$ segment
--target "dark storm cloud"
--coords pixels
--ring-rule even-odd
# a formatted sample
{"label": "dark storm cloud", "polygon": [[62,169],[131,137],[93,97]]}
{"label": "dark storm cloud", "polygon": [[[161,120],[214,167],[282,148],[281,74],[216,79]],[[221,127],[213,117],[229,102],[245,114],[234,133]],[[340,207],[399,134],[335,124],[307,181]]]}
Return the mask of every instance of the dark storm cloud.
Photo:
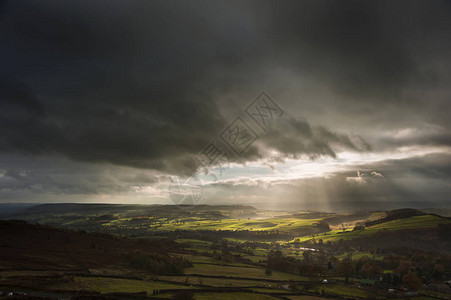
{"label": "dark storm cloud", "polygon": [[377,146],[378,149],[389,149],[395,147],[420,145],[425,146],[451,146],[451,132],[443,127],[423,125],[421,128],[407,128],[397,131],[383,132],[374,137],[374,142]]}
{"label": "dark storm cloud", "polygon": [[5,201],[18,200],[27,202],[35,199],[46,201],[46,197],[53,195],[58,196],[60,202],[68,196],[74,195],[84,197],[103,194],[109,195],[126,194],[132,192],[136,192],[135,189],[145,187],[157,187],[160,180],[152,171],[141,170],[107,164],[100,166],[95,164],[76,162],[60,157],[45,157],[34,158],[8,154],[0,154],[0,160],[9,164],[3,164],[0,168],[0,198]]}
{"label": "dark storm cloud", "polygon": [[258,31],[263,33],[267,54],[264,61],[275,70],[272,79],[268,85],[280,95],[292,98],[291,108],[311,121],[333,128],[337,126],[345,130],[357,129],[369,137],[373,130],[385,130],[402,127],[422,127],[425,123],[442,125],[449,131],[451,125],[447,112],[449,108],[449,90],[451,58],[451,5],[449,1],[411,1],[408,5],[402,1],[317,1],[277,2],[266,1],[252,5]]}
{"label": "dark storm cloud", "polygon": [[272,128],[261,137],[262,141],[265,146],[271,149],[277,150],[288,157],[295,158],[304,153],[312,158],[323,155],[336,157],[336,149],[350,149],[356,151],[367,151],[371,148],[362,137],[358,136],[351,137],[347,135],[333,132],[322,126],[311,126],[306,120],[300,119],[295,119],[290,117],[281,120]]}
{"label": "dark storm cloud", "polygon": [[[372,96],[369,100],[390,101],[407,85],[414,83],[425,85],[431,84],[437,79],[433,73],[422,72],[422,64],[432,58],[449,58],[451,43],[447,37],[451,29],[451,22],[449,18],[451,11],[450,1],[436,1],[429,3],[422,1],[411,1],[408,6],[404,1],[299,1],[295,2],[285,1],[281,3],[267,1],[257,3],[254,8],[262,20],[261,29],[266,31],[267,45],[278,54],[274,59],[287,60],[288,64],[295,65],[298,71],[305,72],[329,82],[337,92],[360,99]],[[418,54],[423,56],[418,60]]]}
{"label": "dark storm cloud", "polygon": [[[45,3],[13,1],[6,6],[7,13],[3,19],[1,39],[5,42],[1,50],[7,66],[2,73],[11,82],[17,77],[29,83],[30,87],[23,85],[23,91],[3,83],[2,103],[6,106],[2,113],[2,128],[6,131],[2,139],[2,150],[19,151],[33,153],[61,153],[71,158],[92,161],[105,161],[142,167],[177,170],[192,167],[183,156],[201,148],[220,127],[224,125],[212,96],[201,87],[202,66],[208,59],[194,47],[185,48],[187,37],[198,31],[204,30],[201,21],[188,13],[183,15],[183,6],[174,11],[158,2],[153,5],[96,2],[85,5],[55,1]],[[44,114],[31,114],[29,107],[33,102],[38,109],[44,108]],[[37,101],[30,102],[30,92],[33,88],[36,94],[31,96]],[[14,107],[9,106],[17,106],[17,118],[14,114]],[[171,157],[171,163],[164,160]]]}
{"label": "dark storm cloud", "polygon": [[138,174],[130,176],[124,177],[123,176],[122,181],[129,183],[145,185],[150,185],[155,184],[159,182],[157,177],[153,175],[149,175],[144,173],[138,173]]}
{"label": "dark storm cloud", "polygon": [[[1,50],[14,64],[6,62],[10,67],[3,70],[2,95],[2,127],[5,131],[2,137],[2,149],[30,153],[61,153],[71,158],[90,161],[109,161],[114,163],[173,171],[193,168],[194,164],[188,156],[198,151],[225,125],[207,84],[209,73],[222,64],[236,65],[246,51],[241,35],[232,18],[221,18],[218,11],[206,6],[207,12],[198,10],[196,5],[175,7],[158,2],[149,5],[137,2],[130,4],[111,3],[105,11],[106,2],[93,2],[89,5],[72,4],[64,5],[57,1],[44,4],[17,1],[7,3],[1,38],[5,43]],[[37,92],[33,94],[30,87],[17,83],[12,74],[27,81]],[[220,26],[231,26],[230,32]]]}
{"label": "dark storm cloud", "polygon": [[[191,156],[199,151],[231,121],[222,112],[231,104],[236,104],[239,109],[247,104],[250,97],[232,97],[244,91],[253,97],[262,89],[286,90],[290,78],[282,77],[276,80],[275,66],[290,69],[294,75],[309,77],[314,88],[320,90],[326,86],[337,94],[336,98],[318,102],[314,93],[304,99],[305,110],[293,100],[282,102],[291,111],[299,112],[284,131],[273,132],[261,140],[264,148],[274,148],[286,154],[335,155],[334,145],[355,150],[362,150],[369,147],[362,138],[332,131],[323,126],[311,125],[298,117],[319,105],[338,116],[329,119],[327,126],[340,127],[354,120],[361,121],[382,114],[408,119],[411,113],[426,103],[421,99],[411,99],[407,108],[399,108],[407,103],[404,97],[395,104],[390,103],[408,87],[434,87],[442,82],[447,71],[436,68],[436,60],[443,62],[451,52],[448,36],[451,27],[449,2],[414,2],[382,1],[374,2],[352,1],[329,2],[321,1],[287,1],[282,3],[265,1],[194,1],[189,3],[170,1],[17,1],[3,3],[0,24],[1,87],[0,96],[0,150],[32,154],[61,154],[72,159],[93,162],[104,162],[174,172],[187,172],[195,167]],[[437,110],[426,109],[426,119],[446,122],[443,100],[434,101]],[[261,157],[260,149],[252,148],[245,159]],[[343,121],[338,118],[345,113],[354,116]]]}
{"label": "dark storm cloud", "polygon": [[0,97],[1,101],[0,103],[2,112],[8,110],[13,111],[17,110],[21,108],[28,113],[37,114],[42,113],[42,106],[28,87],[22,83],[12,80],[8,78],[0,78]]}

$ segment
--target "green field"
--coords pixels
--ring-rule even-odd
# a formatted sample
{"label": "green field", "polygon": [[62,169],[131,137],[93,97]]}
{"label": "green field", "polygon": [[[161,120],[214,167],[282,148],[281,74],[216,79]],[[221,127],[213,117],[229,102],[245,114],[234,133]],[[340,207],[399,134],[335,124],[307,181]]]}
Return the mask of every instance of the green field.
{"label": "green field", "polygon": [[249,300],[271,300],[280,299],[278,298],[267,295],[251,293],[196,293],[194,299],[197,300],[214,300],[212,299],[219,300],[240,300],[244,299]]}
{"label": "green field", "polygon": [[269,287],[274,286],[273,282],[258,280],[254,280],[232,279],[222,278],[202,277],[186,275],[184,276],[159,276],[158,280],[166,281],[170,281],[176,283],[185,283],[195,285],[209,286],[220,287],[245,287],[254,286]]}
{"label": "green field", "polygon": [[383,255],[376,255],[372,254],[369,252],[345,252],[341,254],[336,256],[336,258],[340,259],[340,260],[349,256],[350,254],[353,260],[357,260],[363,257],[374,258],[375,260],[379,260],[383,259]]}
{"label": "green field", "polygon": [[185,273],[188,274],[194,274],[212,276],[217,276],[234,277],[254,279],[266,279],[289,280],[308,280],[307,277],[291,274],[274,271],[272,275],[265,275],[265,268],[253,267],[226,266],[211,264],[194,264],[193,268],[188,268]]}
{"label": "green field", "polygon": [[367,298],[370,294],[366,291],[353,286],[345,285],[323,284],[325,285],[321,285],[320,289],[325,291],[325,293],[334,295],[363,298]]}
{"label": "green field", "polygon": [[[167,231],[180,230],[225,230],[234,231],[238,230],[263,231],[275,230],[284,231],[295,231],[301,229],[311,228],[311,226],[322,219],[309,219],[287,218],[282,218],[258,220],[236,219],[232,218],[228,219],[216,220],[197,218],[189,217],[191,218],[180,218],[176,220],[168,221],[160,218],[161,223],[158,224],[158,229]],[[131,218],[122,218],[102,224],[105,226],[130,226]],[[154,226],[149,225],[149,228],[153,228]]]}
{"label": "green field", "polygon": [[177,289],[184,288],[182,289],[190,288],[189,286],[155,281],[147,281],[127,279],[123,279],[100,277],[75,277],[73,282],[52,287],[55,289],[78,290],[83,290],[94,291],[102,293],[111,293],[120,292],[133,293],[145,291],[149,294],[152,294],[153,290],[157,289],[161,290],[166,289]]}

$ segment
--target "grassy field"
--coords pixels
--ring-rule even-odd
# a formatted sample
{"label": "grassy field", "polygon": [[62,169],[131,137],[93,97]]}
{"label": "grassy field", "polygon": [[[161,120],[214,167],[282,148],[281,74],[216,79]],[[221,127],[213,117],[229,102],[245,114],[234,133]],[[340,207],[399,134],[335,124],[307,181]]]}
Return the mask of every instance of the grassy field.
{"label": "grassy field", "polygon": [[358,260],[363,257],[366,256],[369,258],[373,258],[376,260],[382,260],[384,256],[382,255],[374,255],[369,252],[345,252],[339,255],[336,255],[336,258],[341,259],[348,257],[348,255],[351,255],[353,260]]}
{"label": "grassy field", "polygon": [[324,284],[326,285],[321,285],[320,289],[325,291],[324,292],[328,294],[332,294],[341,296],[352,297],[364,298],[366,299],[369,295],[367,291],[359,289],[359,288],[347,285],[342,285]]}
{"label": "grassy field", "polygon": [[313,296],[295,295],[291,296],[286,296],[287,299],[294,300],[322,300],[329,299],[331,298],[326,298]]}
{"label": "grassy field", "polygon": [[247,256],[242,256],[245,258],[257,263],[267,258],[265,257],[267,256],[261,255],[259,256],[255,255],[245,255]]}
{"label": "grassy field", "polygon": [[263,288],[253,288],[250,290],[263,293],[268,293],[285,294],[291,294],[290,291],[289,291],[285,289]]}
{"label": "grassy field", "polygon": [[280,299],[278,298],[267,295],[250,293],[196,293],[194,297],[195,300],[211,300],[215,299],[216,300],[240,300],[244,299],[249,300],[271,300]]}
{"label": "grassy field", "polygon": [[[165,230],[170,231],[179,229],[180,230],[227,230],[234,231],[238,230],[263,231],[273,230],[286,231],[296,231],[294,230],[309,228],[322,219],[309,219],[287,218],[279,218],[260,220],[236,219],[230,219],[214,220],[195,218],[186,219],[182,219],[174,220],[163,224],[162,223],[158,230]],[[131,220],[128,218],[122,218],[105,224],[105,226],[117,225],[121,226],[121,223],[126,223]]]}
{"label": "grassy field", "polygon": [[[232,218],[219,220],[203,219],[199,217],[191,217],[174,220],[158,219],[157,229],[165,231],[182,230],[203,230],[240,231],[244,230],[251,231],[274,231],[295,233],[301,231],[309,230],[315,233],[315,224],[326,218],[304,219],[289,217],[251,220],[245,219],[236,219]],[[324,241],[336,241],[340,239],[351,239],[362,236],[374,234],[376,232],[384,230],[391,231],[395,230],[436,227],[439,223],[450,223],[450,220],[432,215],[423,215],[408,218],[395,220],[368,227],[363,231],[351,231],[356,222],[366,220],[355,220],[343,223],[343,226],[331,226],[332,230],[325,234],[318,234],[314,239],[321,239]],[[143,229],[142,225],[136,225],[132,223],[133,218],[120,218],[112,221],[103,223],[103,226],[122,228],[130,228]],[[209,252],[209,242],[185,239],[187,240],[178,240],[178,242],[190,244],[192,249],[201,249]],[[368,219],[373,220],[383,216],[383,213],[372,213]],[[305,235],[297,238],[302,242],[311,240],[313,236]],[[228,238],[229,241],[241,242],[245,241],[245,239]],[[142,218],[141,221],[151,220],[155,222],[155,218]],[[148,230],[156,229],[154,225],[147,225]],[[348,232],[343,232],[343,228]]]}
{"label": "grassy field", "polygon": [[289,280],[308,280],[307,277],[275,271],[272,275],[265,275],[265,268],[254,267],[224,266],[212,264],[194,264],[193,268],[189,268],[184,272],[187,274],[194,274],[210,276],[219,276],[234,277],[254,279],[266,279]]}
{"label": "grassy field", "polygon": [[[345,297],[366,298],[370,295],[367,291],[360,289],[354,286],[339,284],[323,284],[319,285],[314,288],[309,289],[310,292],[315,292],[315,290],[318,291],[323,292],[329,295],[335,295]],[[297,287],[300,290],[304,290],[304,286],[301,285]]]}
{"label": "grassy field", "polygon": [[158,279],[164,281],[171,281],[175,283],[186,283],[194,285],[198,285],[220,287],[245,287],[254,286],[269,287],[274,286],[274,283],[266,281],[256,280],[229,279],[219,278],[215,278],[192,276],[159,276]]}
{"label": "grassy field", "polygon": [[107,293],[122,292],[133,293],[145,291],[149,294],[151,294],[155,288],[160,290],[167,289],[191,288],[189,286],[169,283],[154,281],[147,281],[127,279],[122,279],[99,277],[75,277],[73,282],[66,284],[64,284],[51,287],[55,289],[76,290],[82,290],[94,291],[102,293]]}
{"label": "grassy field", "polygon": [[215,262],[213,258],[211,257],[196,255],[187,254],[183,254],[179,256],[181,256],[189,260],[194,263],[213,263]]}

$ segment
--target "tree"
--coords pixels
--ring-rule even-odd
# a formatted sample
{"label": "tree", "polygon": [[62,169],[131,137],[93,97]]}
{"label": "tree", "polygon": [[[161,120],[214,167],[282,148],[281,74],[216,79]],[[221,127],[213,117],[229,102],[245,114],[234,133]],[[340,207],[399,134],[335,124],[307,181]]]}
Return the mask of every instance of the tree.
{"label": "tree", "polygon": [[338,271],[341,275],[348,276],[353,276],[355,272],[355,270],[353,262],[350,258],[345,258],[339,263],[338,267]]}
{"label": "tree", "polygon": [[404,259],[402,261],[401,259],[398,266],[395,270],[395,272],[400,273],[401,275],[405,274],[409,271],[412,266],[412,264],[411,262]]}
{"label": "tree", "polygon": [[334,256],[330,256],[329,258],[329,262],[330,261],[332,265],[337,265],[339,263],[339,259]]}
{"label": "tree", "polygon": [[414,272],[410,271],[407,274],[402,277],[402,281],[403,283],[408,285],[411,289],[416,290],[420,288],[422,284],[422,282],[417,276]]}
{"label": "tree", "polygon": [[444,272],[445,274],[445,269],[443,265],[438,264],[434,266],[433,277],[436,280],[442,280],[443,278]]}
{"label": "tree", "polygon": [[304,251],[302,255],[303,255],[304,260],[304,264],[305,263],[309,264],[311,262],[312,258],[312,252],[310,251]]}
{"label": "tree", "polygon": [[323,232],[327,232],[331,230],[328,222],[324,220],[319,221],[316,225],[318,230],[318,231]]}
{"label": "tree", "polygon": [[365,230],[365,225],[355,225],[353,229],[353,231],[361,231]]}
{"label": "tree", "polygon": [[382,274],[383,270],[377,263],[376,261],[372,260],[367,262],[361,267],[360,274],[370,277],[380,274]]}

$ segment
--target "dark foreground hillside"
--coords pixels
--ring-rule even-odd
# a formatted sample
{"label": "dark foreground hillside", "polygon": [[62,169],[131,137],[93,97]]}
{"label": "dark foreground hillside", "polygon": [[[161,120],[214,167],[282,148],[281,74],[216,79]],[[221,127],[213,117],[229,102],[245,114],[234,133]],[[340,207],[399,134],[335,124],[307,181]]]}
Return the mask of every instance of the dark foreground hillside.
{"label": "dark foreground hillside", "polygon": [[176,259],[168,255],[169,252],[178,252],[176,244],[169,241],[159,240],[133,240],[121,238],[106,234],[84,233],[86,232],[64,230],[42,225],[32,225],[22,221],[0,221],[0,270],[64,270],[83,271],[96,268],[133,268],[133,263],[137,256],[148,256],[157,263],[170,268],[169,265],[179,263]]}

